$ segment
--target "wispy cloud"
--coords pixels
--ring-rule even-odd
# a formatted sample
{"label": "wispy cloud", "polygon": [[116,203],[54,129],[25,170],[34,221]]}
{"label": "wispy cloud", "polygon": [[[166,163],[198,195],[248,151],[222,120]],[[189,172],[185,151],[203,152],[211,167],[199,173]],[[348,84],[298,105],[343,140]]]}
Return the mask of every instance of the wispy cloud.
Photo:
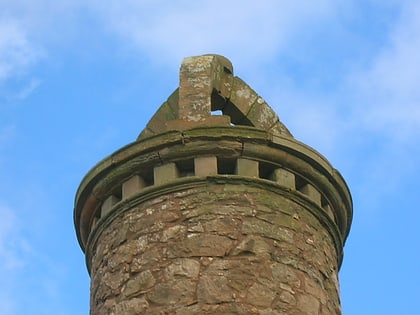
{"label": "wispy cloud", "polygon": [[[365,58],[352,60],[353,64],[346,72],[340,74],[340,78],[335,82],[331,89],[309,88],[302,83],[286,78],[281,73],[277,77],[272,77],[271,88],[267,91],[281,117],[283,112],[291,125],[292,130],[298,130],[301,137],[317,145],[321,145],[322,150],[332,150],[339,145],[340,140],[350,136],[355,145],[359,146],[363,140],[359,137],[373,139],[377,137],[385,138],[390,150],[395,149],[397,145],[403,148],[409,143],[417,147],[416,143],[420,135],[420,90],[418,84],[420,80],[420,39],[420,4],[415,1],[407,1],[399,8],[401,12],[397,17],[394,22],[389,24],[390,31],[377,46],[367,62]],[[269,86],[270,82],[266,81],[263,85]]]}
{"label": "wispy cloud", "polygon": [[14,76],[18,76],[24,73],[32,65],[37,61],[40,56],[40,52],[28,38],[27,32],[17,20],[10,19],[8,20],[0,20],[0,83]]}
{"label": "wispy cloud", "polygon": [[3,218],[0,222],[0,269],[5,276],[8,272],[21,268],[24,264],[23,260],[21,256],[21,252],[25,249],[26,245],[25,240],[20,237],[18,233],[18,224],[16,216],[12,210],[4,206],[0,206],[0,216]]}
{"label": "wispy cloud", "polygon": [[21,256],[25,246],[21,247],[25,241],[19,234],[19,226],[17,218],[14,212],[9,208],[0,204],[0,215],[2,219],[0,222],[0,276],[2,280],[2,286],[0,286],[0,310],[2,314],[13,315],[17,305],[17,297],[14,295],[13,288],[15,284],[15,279],[14,275],[25,265],[24,258]]}
{"label": "wispy cloud", "polygon": [[24,314],[30,307],[37,314],[70,314],[66,307],[65,297],[59,293],[63,291],[63,282],[68,281],[70,267],[63,264],[62,260],[40,249],[41,242],[47,247],[51,246],[38,238],[30,239],[28,235],[38,235],[39,233],[30,223],[24,209],[19,210],[6,206],[0,201],[0,254],[0,276],[1,280],[0,291],[0,313],[7,315]]}
{"label": "wispy cloud", "polygon": [[263,1],[255,5],[250,1],[230,1],[214,0],[212,1],[179,1],[170,3],[166,1],[110,1],[106,3],[95,1],[92,7],[100,14],[111,31],[115,32],[144,52],[151,58],[160,62],[178,63],[184,57],[190,55],[215,52],[225,54],[235,59],[237,63],[262,63],[271,58],[286,45],[291,36],[295,35],[298,30],[331,14],[334,7],[333,1],[325,0],[315,2],[299,1],[290,2],[269,0]]}
{"label": "wispy cloud", "polygon": [[34,70],[38,64],[51,56],[47,55],[57,46],[61,47],[72,40],[78,29],[78,25],[75,21],[75,12],[82,8],[82,1],[74,0],[53,1],[43,0],[34,1],[18,0],[12,1],[0,0],[0,104],[6,102],[25,99],[37,88],[42,80],[34,74]]}
{"label": "wispy cloud", "polygon": [[407,1],[403,6],[401,15],[394,29],[390,34],[388,44],[376,57],[367,69],[357,71],[350,78],[350,84],[359,106],[356,113],[363,121],[366,128],[382,132],[393,138],[398,137],[400,141],[405,139],[412,140],[420,136],[420,91],[419,87],[420,77],[420,3],[415,1]]}
{"label": "wispy cloud", "polygon": [[10,125],[0,126],[0,150],[5,146],[11,143],[12,141],[15,137],[16,133],[16,129],[14,125],[8,124]]}

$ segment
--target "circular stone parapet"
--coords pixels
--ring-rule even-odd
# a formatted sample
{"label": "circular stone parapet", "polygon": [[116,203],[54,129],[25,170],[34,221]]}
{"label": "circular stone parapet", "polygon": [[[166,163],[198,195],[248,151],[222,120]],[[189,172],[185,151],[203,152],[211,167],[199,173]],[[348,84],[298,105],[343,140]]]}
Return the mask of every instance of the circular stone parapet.
{"label": "circular stone parapet", "polygon": [[75,205],[74,218],[78,240],[82,249],[86,252],[87,264],[90,265],[91,252],[95,246],[95,242],[103,231],[112,221],[134,205],[159,196],[191,187],[216,183],[244,183],[248,186],[262,187],[300,203],[318,219],[332,237],[337,254],[337,263],[341,263],[343,246],[350,229],[352,214],[352,203],[349,189],[341,176],[321,154],[292,138],[275,136],[264,130],[242,126],[233,127],[199,127],[181,132],[171,131],[138,141],[124,147],[96,165],[83,179],[77,192]]}
{"label": "circular stone parapet", "polygon": [[352,221],[352,201],[348,187],[341,176],[322,155],[295,139],[264,100],[240,78],[233,76],[233,67],[226,58],[215,54],[185,58],[180,71],[180,85],[161,106],[134,143],[125,146],[100,162],[84,177],[76,194],[74,220],[79,243],[86,255],[86,262],[91,278],[91,314],[251,314],[309,314],[336,315],[341,313],[338,284],[338,273],[343,255],[343,248]]}

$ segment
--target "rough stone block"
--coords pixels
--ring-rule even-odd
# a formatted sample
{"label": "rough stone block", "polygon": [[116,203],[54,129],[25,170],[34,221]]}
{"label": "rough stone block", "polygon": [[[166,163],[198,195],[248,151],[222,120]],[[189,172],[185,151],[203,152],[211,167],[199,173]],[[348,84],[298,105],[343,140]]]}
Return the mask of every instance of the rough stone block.
{"label": "rough stone block", "polygon": [[258,97],[248,113],[247,118],[255,127],[267,130],[271,129],[279,120],[278,116],[262,98]]}
{"label": "rough stone block", "polygon": [[280,168],[276,169],[275,169],[270,179],[277,182],[279,184],[290,189],[295,189],[295,175],[292,173],[284,169]]}
{"label": "rough stone block", "polygon": [[232,301],[232,289],[229,288],[227,278],[219,276],[213,276],[203,275],[200,279],[198,284],[197,293],[198,302],[204,304],[210,304],[223,303]]}
{"label": "rough stone block", "polygon": [[170,96],[167,101],[163,103],[159,109],[151,119],[144,130],[140,134],[137,140],[146,138],[154,135],[161,132],[168,130],[167,123],[178,118],[178,109],[179,91],[177,88]]}
{"label": "rough stone block", "polygon": [[167,305],[181,304],[188,305],[192,304],[196,302],[195,294],[196,286],[196,282],[188,279],[179,279],[169,282],[157,283],[153,289],[148,295],[148,299],[155,305],[165,305],[167,308]]}
{"label": "rough stone block", "polygon": [[201,56],[185,58],[182,63],[180,71],[179,104],[179,119],[190,121],[200,121],[204,120],[210,115],[211,109],[211,96],[213,88],[213,80],[212,76],[213,64],[215,57],[210,55]]}
{"label": "rough stone block", "polygon": [[150,270],[145,270],[145,271],[138,273],[129,279],[126,284],[122,293],[123,293],[124,296],[128,297],[132,296],[137,295],[140,293],[148,292],[146,291],[155,285],[156,280]]}
{"label": "rough stone block", "polygon": [[146,186],[144,181],[140,176],[136,175],[134,175],[128,180],[122,184],[122,200],[126,199],[140,191],[142,188]]}
{"label": "rough stone block", "polygon": [[[222,56],[216,55],[210,55],[212,58],[212,68],[211,72],[212,78],[212,86],[216,91],[220,91],[226,87],[225,84],[231,82],[233,78],[232,73],[233,73],[233,69],[232,65],[229,60]],[[229,96],[229,94],[225,94],[221,93],[222,95]],[[227,89],[223,92],[229,92]]]}
{"label": "rough stone block", "polygon": [[232,249],[233,245],[233,241],[227,237],[223,236],[208,234],[200,233],[202,234],[190,234],[187,239],[182,242],[175,243],[172,247],[168,248],[168,258],[183,257],[197,257],[201,256],[206,257],[223,257]]}
{"label": "rough stone block", "polygon": [[317,315],[321,313],[319,311],[320,305],[320,304],[319,300],[314,297],[310,295],[299,295],[297,301],[297,308],[303,312],[303,314],[313,315]]}
{"label": "rough stone block", "polygon": [[159,185],[175,179],[179,177],[179,171],[175,163],[168,163],[163,165],[157,166],[154,169],[154,181],[155,185]]}
{"label": "rough stone block", "polygon": [[239,158],[237,159],[236,170],[236,174],[241,176],[258,177],[259,177],[259,165],[258,161],[245,159],[243,158]]}
{"label": "rough stone block", "polygon": [[172,264],[167,267],[165,271],[167,277],[171,278],[176,277],[183,278],[198,279],[200,270],[200,264],[197,260],[193,259],[185,258],[180,258],[178,259],[174,259]]}
{"label": "rough stone block", "polygon": [[155,133],[160,133],[165,131],[166,129],[166,122],[170,120],[172,120],[176,118],[168,102],[164,102],[159,109],[152,118],[147,125],[148,129]]}
{"label": "rough stone block", "polygon": [[250,304],[262,307],[270,307],[276,295],[276,293],[273,289],[259,283],[254,283],[250,289],[248,291],[247,300]]}
{"label": "rough stone block", "polygon": [[196,176],[203,176],[216,175],[217,173],[217,157],[215,156],[208,156],[206,157],[198,157],[194,159],[194,163],[195,173]]}
{"label": "rough stone block", "polygon": [[247,116],[252,104],[257,100],[258,96],[253,89],[250,88],[244,81],[237,77],[234,77],[234,86],[231,95],[230,102],[234,105],[237,110],[239,110],[242,115]]}
{"label": "rough stone block", "polygon": [[174,115],[175,119],[178,117],[179,107],[179,88],[177,88],[169,97],[167,100],[169,107]]}
{"label": "rough stone block", "polygon": [[267,131],[269,132],[275,136],[285,136],[292,137],[292,135],[290,131],[288,129],[282,122],[278,121]]}
{"label": "rough stone block", "polygon": [[[143,132],[138,138],[142,138],[169,130],[175,126],[167,123],[178,120],[191,123],[201,123],[208,120],[211,115],[211,110],[222,109],[226,100],[230,97],[233,84],[233,70],[232,65],[229,60],[222,56],[216,55],[204,55],[184,59],[180,71],[180,86],[160,108],[147,125],[147,132]],[[230,125],[230,117],[228,123]]]}
{"label": "rough stone block", "polygon": [[220,85],[219,90],[220,88],[220,96],[224,98],[224,99],[228,99],[230,98],[233,85],[233,82],[234,78],[232,74],[228,73],[228,69],[227,71],[225,67],[224,73],[225,72],[226,73],[222,76]]}
{"label": "rough stone block", "polygon": [[273,239],[279,241],[284,242],[293,243],[293,232],[285,228],[273,225],[262,220],[257,219],[253,218],[254,219],[247,219],[243,221],[242,233],[248,235],[257,235]]}

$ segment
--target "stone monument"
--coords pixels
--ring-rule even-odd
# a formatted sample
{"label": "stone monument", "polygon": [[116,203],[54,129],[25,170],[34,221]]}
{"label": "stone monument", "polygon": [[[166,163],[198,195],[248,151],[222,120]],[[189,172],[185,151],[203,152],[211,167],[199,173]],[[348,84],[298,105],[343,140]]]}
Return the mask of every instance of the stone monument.
{"label": "stone monument", "polygon": [[84,177],[77,192],[74,213],[74,222],[79,243],[86,256],[87,267],[91,278],[91,302],[90,311],[91,315],[178,314],[341,314],[338,274],[343,255],[343,248],[352,221],[352,201],[348,187],[341,176],[322,155],[294,138],[265,101],[241,79],[234,76],[231,62],[220,55],[204,55],[184,59],[180,72],[180,85],[161,106],[135,141],[102,160]]}

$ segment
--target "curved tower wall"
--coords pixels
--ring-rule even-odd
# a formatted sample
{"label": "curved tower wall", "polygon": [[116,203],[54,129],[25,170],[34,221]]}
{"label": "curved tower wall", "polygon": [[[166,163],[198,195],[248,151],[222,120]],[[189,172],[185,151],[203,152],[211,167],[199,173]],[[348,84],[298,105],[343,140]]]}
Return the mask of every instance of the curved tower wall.
{"label": "curved tower wall", "polygon": [[[352,215],[352,207],[350,193],[342,177],[319,153],[294,139],[269,106],[246,83],[234,76],[230,62],[221,56],[207,55],[185,59],[181,67],[180,86],[160,108],[136,141],[101,161],[84,178],[77,193],[74,216],[78,240],[86,255],[86,260],[91,279],[91,314],[341,314],[338,283],[338,275],[344,243],[349,231]],[[224,115],[211,115],[219,109]]]}

